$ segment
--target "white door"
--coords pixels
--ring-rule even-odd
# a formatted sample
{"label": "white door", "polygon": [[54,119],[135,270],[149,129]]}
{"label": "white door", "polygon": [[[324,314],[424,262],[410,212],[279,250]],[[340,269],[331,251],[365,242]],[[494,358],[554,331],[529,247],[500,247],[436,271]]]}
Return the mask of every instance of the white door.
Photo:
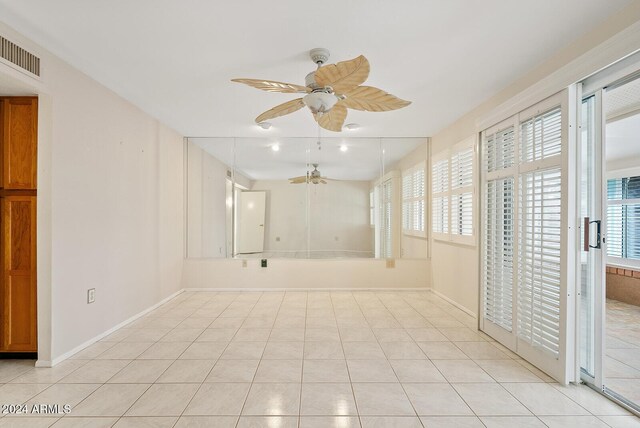
{"label": "white door", "polygon": [[569,126],[569,90],[558,94],[483,132],[482,229],[482,287],[481,328],[488,334],[562,383],[574,380],[574,343],[571,327],[574,313],[573,296],[575,265],[569,257],[574,254],[575,243],[573,238],[575,207],[570,201],[576,196],[572,190],[573,179],[570,175],[573,153],[569,141],[574,137]]}
{"label": "white door", "polygon": [[238,208],[237,243],[237,253],[243,254],[250,253],[258,253],[264,251],[265,219],[265,210],[266,192],[262,191],[243,191],[239,193],[237,210]]}

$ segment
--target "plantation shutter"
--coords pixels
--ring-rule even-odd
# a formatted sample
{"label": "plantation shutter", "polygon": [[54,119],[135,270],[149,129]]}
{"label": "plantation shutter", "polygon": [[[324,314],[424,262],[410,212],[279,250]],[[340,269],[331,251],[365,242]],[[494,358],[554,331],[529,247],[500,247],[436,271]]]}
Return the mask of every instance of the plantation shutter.
{"label": "plantation shutter", "polygon": [[483,302],[482,306],[483,318],[498,327],[498,330],[485,323],[486,331],[495,336],[502,336],[508,347],[515,347],[515,337],[499,333],[501,328],[508,332],[513,332],[513,305],[515,241],[515,171],[514,167],[515,151],[515,126],[511,120],[483,133],[483,174],[485,181],[483,186],[482,233],[482,249],[483,253],[482,274]]}
{"label": "plantation shutter", "polygon": [[505,178],[491,181],[487,183],[485,190],[486,199],[484,216],[485,224],[483,249],[485,253],[483,268],[484,300],[483,310],[485,318],[508,331],[512,331],[513,282],[514,240],[514,178]]}
{"label": "plantation shutter", "polygon": [[564,91],[483,132],[482,137],[482,198],[481,219],[482,241],[481,262],[482,276],[481,329],[492,337],[563,383],[573,380],[572,342],[567,335],[568,314],[573,307],[568,297],[575,284],[571,282],[574,265],[568,261],[576,247],[568,233],[576,228],[568,228],[575,209],[569,202],[565,173],[570,161],[565,151],[568,143],[568,91]]}
{"label": "plantation shutter", "polygon": [[446,155],[443,159],[434,160],[432,167],[432,230],[436,236],[441,235],[445,235],[449,233],[449,197],[448,193],[449,179],[449,159]]}
{"label": "plantation shutter", "polygon": [[[534,116],[520,124],[521,140],[521,169],[527,169],[519,176],[519,245],[518,312],[518,337],[532,346],[551,353],[557,357],[560,350],[561,236],[562,229],[561,192],[562,179],[560,158],[561,140],[561,109],[557,107],[547,112]],[[544,160],[556,159],[554,167]]]}
{"label": "plantation shutter", "polygon": [[405,232],[412,229],[413,210],[413,206],[411,202],[411,199],[413,195],[413,180],[412,171],[410,170],[404,172],[402,178],[402,213],[403,211],[402,219],[402,227]]}
{"label": "plantation shutter", "polygon": [[532,172],[520,175],[520,191],[519,250],[520,260],[519,267],[518,310],[518,336],[532,345],[550,352],[555,356],[559,355],[560,333],[561,213],[561,170],[553,169]]}
{"label": "plantation shutter", "polygon": [[381,205],[382,209],[382,256],[385,258],[391,258],[393,250],[392,247],[392,180],[387,180],[382,185],[381,191],[382,203]]}
{"label": "plantation shutter", "polygon": [[413,183],[412,218],[412,231],[424,236],[425,226],[425,188],[425,169],[424,162],[414,167],[413,176]]}
{"label": "plantation shutter", "polygon": [[402,180],[402,225],[403,233],[412,235],[425,236],[425,217],[424,213],[425,207],[425,164],[422,162],[414,166],[403,171]]}
{"label": "plantation shutter", "polygon": [[462,143],[453,149],[451,160],[451,232],[453,240],[464,242],[465,239],[473,244],[473,240],[468,238],[473,236],[473,196],[474,192],[473,181],[473,176],[475,145],[474,147],[475,138]]}

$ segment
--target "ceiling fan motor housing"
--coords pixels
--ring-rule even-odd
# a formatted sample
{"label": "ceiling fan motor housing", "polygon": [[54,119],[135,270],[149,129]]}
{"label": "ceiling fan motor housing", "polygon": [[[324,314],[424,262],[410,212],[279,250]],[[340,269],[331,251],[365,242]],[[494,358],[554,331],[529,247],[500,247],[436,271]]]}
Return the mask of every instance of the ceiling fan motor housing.
{"label": "ceiling fan motor housing", "polygon": [[322,65],[328,61],[330,54],[329,50],[325,48],[313,48],[315,49],[311,49],[309,53],[311,58],[313,62],[319,65]]}

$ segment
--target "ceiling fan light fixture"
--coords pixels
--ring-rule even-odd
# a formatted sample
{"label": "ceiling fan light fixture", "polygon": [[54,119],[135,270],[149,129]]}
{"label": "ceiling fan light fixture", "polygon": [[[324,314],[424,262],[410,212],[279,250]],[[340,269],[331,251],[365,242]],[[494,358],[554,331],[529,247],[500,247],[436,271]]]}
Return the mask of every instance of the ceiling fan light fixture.
{"label": "ceiling fan light fixture", "polygon": [[318,92],[313,92],[307,95],[302,99],[304,103],[314,114],[321,113],[326,113],[337,103],[338,99],[334,94],[326,92],[320,91],[316,91]]}
{"label": "ceiling fan light fixture", "polygon": [[261,129],[268,130],[272,127],[272,123],[264,121],[257,124]]}

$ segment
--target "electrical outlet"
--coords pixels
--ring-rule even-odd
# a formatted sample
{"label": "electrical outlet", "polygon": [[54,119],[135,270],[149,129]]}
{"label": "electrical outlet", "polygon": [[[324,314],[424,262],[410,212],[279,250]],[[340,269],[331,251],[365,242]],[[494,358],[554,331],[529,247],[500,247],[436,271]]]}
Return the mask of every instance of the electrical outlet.
{"label": "electrical outlet", "polygon": [[242,261],[242,267],[245,268],[247,267],[247,261],[248,260],[244,259]]}
{"label": "electrical outlet", "polygon": [[87,290],[87,302],[88,304],[96,302],[95,301],[95,288],[93,288]]}

